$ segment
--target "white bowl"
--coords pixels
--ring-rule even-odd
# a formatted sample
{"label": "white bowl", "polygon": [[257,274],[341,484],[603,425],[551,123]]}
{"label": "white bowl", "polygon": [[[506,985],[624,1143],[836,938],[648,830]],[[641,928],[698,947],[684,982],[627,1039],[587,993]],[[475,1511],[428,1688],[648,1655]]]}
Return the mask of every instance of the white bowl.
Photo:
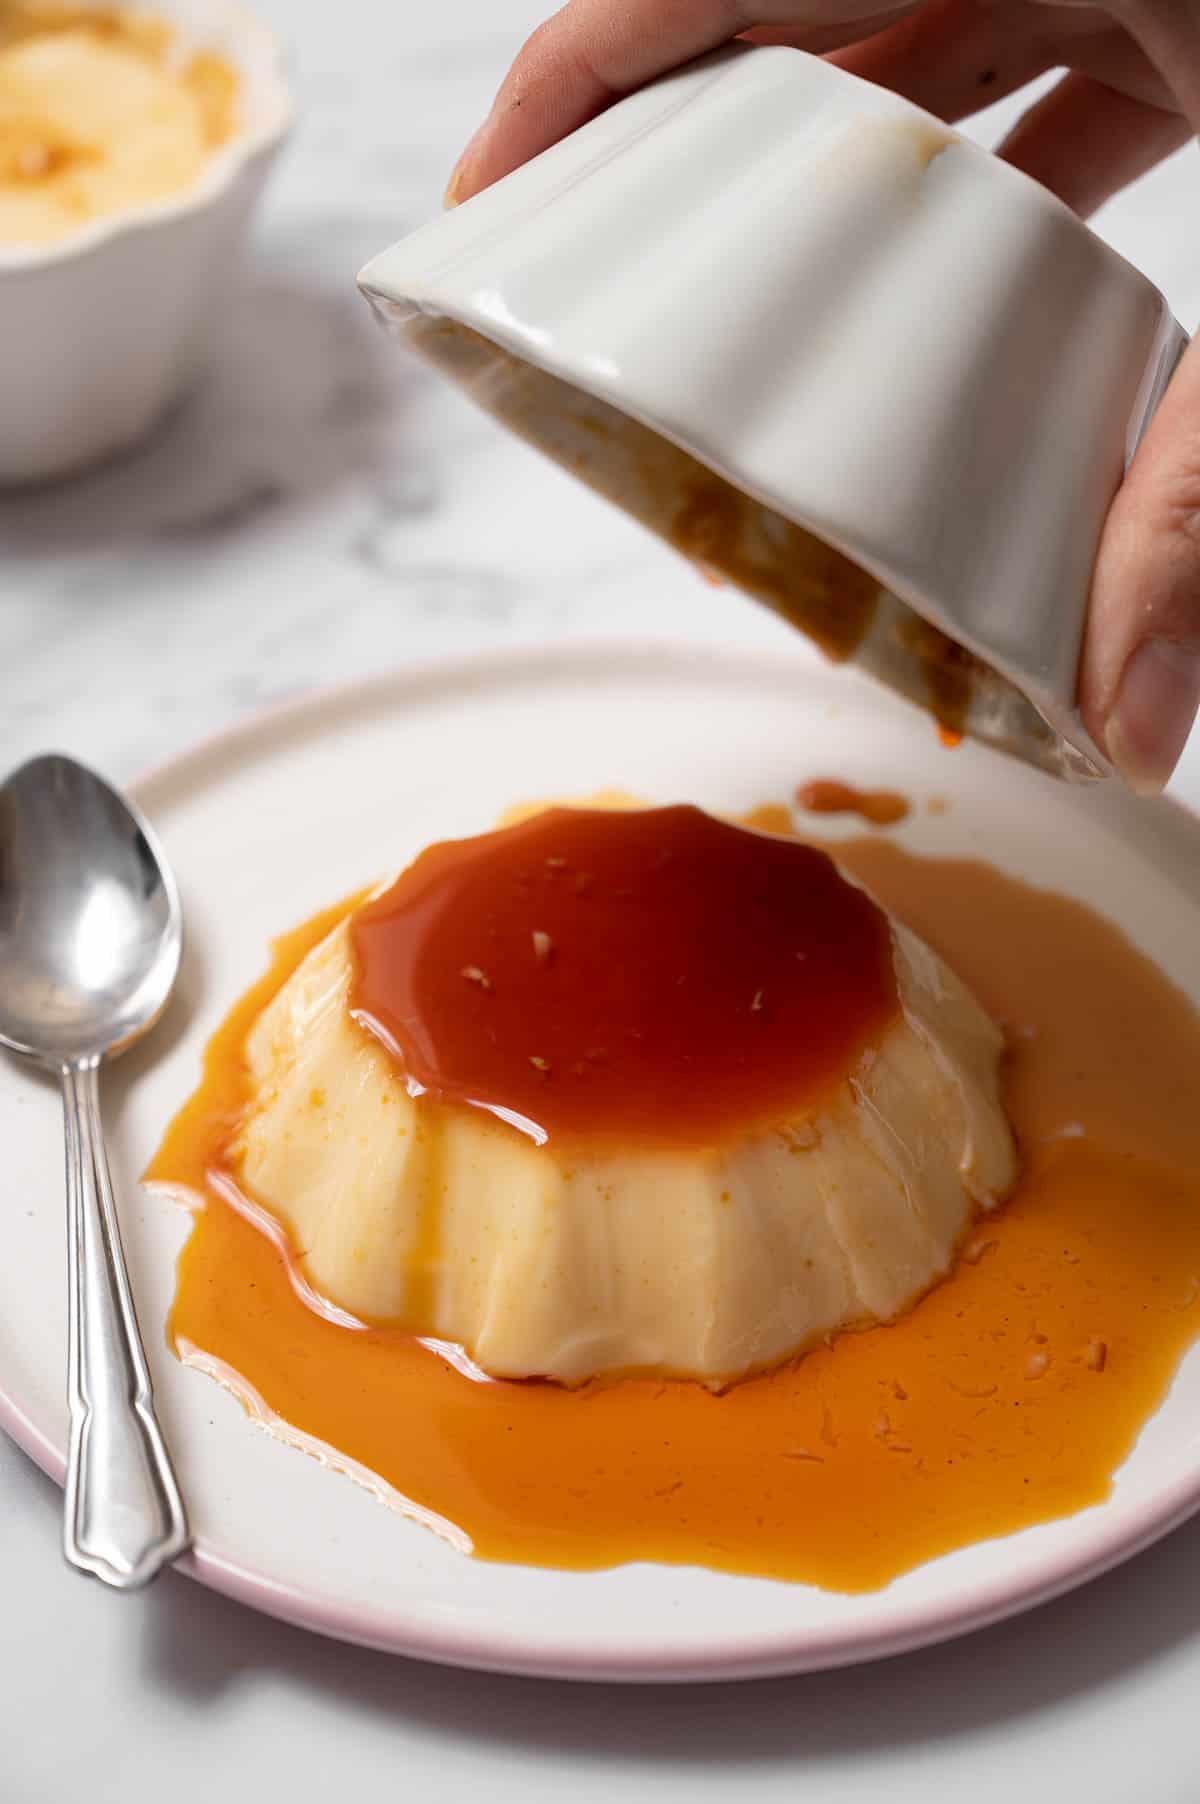
{"label": "white bowl", "polygon": [[[696,553],[695,496],[736,534],[741,585],[795,619],[805,613],[803,566],[812,560],[796,522],[869,573],[884,591],[841,650],[905,695],[958,714],[964,729],[1062,775],[1097,776],[1109,769],[1079,720],[1074,689],[1091,571],[1106,508],[1186,341],[1160,294],[1043,188],[894,95],[796,50],[735,47],[712,55],[628,98],[532,162],[371,261],[359,282],[379,313],[500,417],[654,528]],[[816,586],[837,581],[837,561],[817,553]],[[945,660],[943,633],[982,662]]]}
{"label": "white bowl", "polygon": [[241,128],[211,159],[199,183],[161,202],[107,215],[47,247],[0,247],[0,484],[26,483],[62,476],[135,443],[183,392],[202,362],[257,197],[289,123],[290,109],[277,43],[268,28],[232,0],[151,0],[151,10],[176,25],[184,44],[214,49],[232,64],[240,77]]}

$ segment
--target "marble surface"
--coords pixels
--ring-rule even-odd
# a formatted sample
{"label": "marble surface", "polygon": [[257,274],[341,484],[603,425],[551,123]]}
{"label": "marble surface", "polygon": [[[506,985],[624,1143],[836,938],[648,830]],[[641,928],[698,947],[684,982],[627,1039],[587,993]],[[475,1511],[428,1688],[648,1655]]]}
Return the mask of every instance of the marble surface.
{"label": "marble surface", "polygon": [[[357,265],[436,208],[446,174],[520,38],[541,14],[540,0],[445,0],[441,8],[257,0],[291,45],[301,124],[264,204],[245,281],[204,384],[142,452],[69,486],[0,499],[0,768],[54,744],[124,778],[254,707],[322,684],[449,651],[577,634],[668,634],[764,645],[787,631],[765,614],[697,582],[686,566],[393,353],[352,288]],[[696,1692],[572,1688],[448,1673],[319,1643],[171,1577],[146,1596],[116,1600],[61,1567],[54,1490],[6,1443],[0,1446],[0,1572],[6,1603],[0,1622],[8,1721],[31,1727],[0,1745],[0,1793],[6,1804],[243,1798],[268,1783],[295,1801],[384,1784],[425,1799],[602,1797],[623,1785],[638,1799],[819,1797],[826,1804],[873,1800],[1087,1796],[1090,1804],[1183,1804],[1200,1796],[1200,1753],[1190,1732],[1200,1671],[1200,1522],[1083,1593],[965,1643],[854,1673]],[[1194,210],[1195,150],[1188,150],[1106,211],[1102,229],[1164,287],[1186,325],[1200,319],[1200,239],[1182,229]],[[1200,737],[1195,735],[1174,789],[1200,806]],[[979,122],[987,139],[1012,107]]]}

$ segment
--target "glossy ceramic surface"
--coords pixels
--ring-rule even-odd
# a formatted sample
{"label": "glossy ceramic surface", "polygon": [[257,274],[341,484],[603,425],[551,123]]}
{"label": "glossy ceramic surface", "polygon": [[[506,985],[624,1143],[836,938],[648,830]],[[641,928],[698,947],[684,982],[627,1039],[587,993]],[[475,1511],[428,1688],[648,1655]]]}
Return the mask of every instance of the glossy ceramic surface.
{"label": "glossy ceramic surface", "polygon": [[[1079,719],[1074,692],[1088,584],[1106,508],[1185,342],[1160,293],[1044,189],[897,96],[792,49],[722,50],[628,98],[501,182],[374,258],[359,281],[384,320],[442,363],[485,407],[668,536],[684,500],[678,470],[646,474],[646,427],[775,513],[806,527],[874,575],[887,591],[855,660],[911,699],[929,701],[928,678],[907,627],[911,609],[978,655],[992,674],[978,680],[963,724],[974,734],[1059,774],[1094,777],[1108,769]],[[444,316],[558,381],[516,388],[503,360],[448,358],[421,325]]]}

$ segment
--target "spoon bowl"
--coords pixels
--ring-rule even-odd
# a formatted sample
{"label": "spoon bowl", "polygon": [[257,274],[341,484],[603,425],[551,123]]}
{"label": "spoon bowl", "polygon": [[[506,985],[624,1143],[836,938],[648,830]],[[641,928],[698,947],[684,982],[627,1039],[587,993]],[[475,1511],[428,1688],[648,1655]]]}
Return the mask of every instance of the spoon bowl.
{"label": "spoon bowl", "polygon": [[67,1059],[118,1052],[152,1025],[162,1012],[177,975],[182,947],[181,908],[173,877],[148,825],[102,779],[69,758],[52,753],[24,764],[0,789],[0,1042],[57,1068]]}
{"label": "spoon bowl", "polygon": [[66,1482],[64,1548],[68,1562],[122,1590],[142,1585],[189,1545],[183,1499],[154,1409],[150,1378],[124,1260],[99,1113],[99,1066],[149,1029],[164,1009],[178,972],[182,941],[181,907],[173,876],[148,825],[98,776],[66,756],[52,754],[32,759],[0,786],[0,1043],[58,1072],[64,1095],[68,1221],[68,1400],[71,1429]]}

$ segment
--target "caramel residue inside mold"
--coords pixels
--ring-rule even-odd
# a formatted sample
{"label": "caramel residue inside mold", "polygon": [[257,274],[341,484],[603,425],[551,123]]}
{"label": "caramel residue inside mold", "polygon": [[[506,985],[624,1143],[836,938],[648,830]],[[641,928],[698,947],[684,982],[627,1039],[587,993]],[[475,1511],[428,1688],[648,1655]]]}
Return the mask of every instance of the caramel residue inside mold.
{"label": "caramel residue inside mold", "polygon": [[880,590],[878,581],[812,533],[741,490],[669,440],[603,400],[523,360],[469,328],[449,319],[422,317],[404,322],[404,339],[429,362],[462,385],[479,406],[679,550],[711,583],[731,582],[812,638],[831,659],[852,657],[874,620]]}
{"label": "caramel residue inside mold", "polygon": [[894,631],[905,651],[917,665],[925,691],[925,703],[938,725],[941,742],[950,749],[960,744],[976,688],[986,678],[986,667],[975,655],[936,626],[911,613],[895,624]]}
{"label": "caramel residue inside mold", "polygon": [[[880,662],[876,634],[889,637],[885,667],[902,666],[904,692],[927,707],[953,744],[959,741],[978,697],[995,690],[1002,680],[971,652],[883,590],[880,583],[847,555],[713,470],[669,439],[597,396],[539,368],[455,320],[402,313],[397,325],[409,347],[461,386],[480,407],[681,552],[711,584],[731,583],[807,635],[833,661],[858,658],[870,669]],[[932,127],[900,133],[918,178],[955,138]]]}
{"label": "caramel residue inside mold", "polygon": [[773,610],[812,639],[834,662],[851,658],[873,623],[879,592],[878,582],[819,538],[767,508],[697,463],[682,486],[682,499],[675,502],[666,534],[671,544],[698,567],[710,581],[731,581],[740,589]]}

